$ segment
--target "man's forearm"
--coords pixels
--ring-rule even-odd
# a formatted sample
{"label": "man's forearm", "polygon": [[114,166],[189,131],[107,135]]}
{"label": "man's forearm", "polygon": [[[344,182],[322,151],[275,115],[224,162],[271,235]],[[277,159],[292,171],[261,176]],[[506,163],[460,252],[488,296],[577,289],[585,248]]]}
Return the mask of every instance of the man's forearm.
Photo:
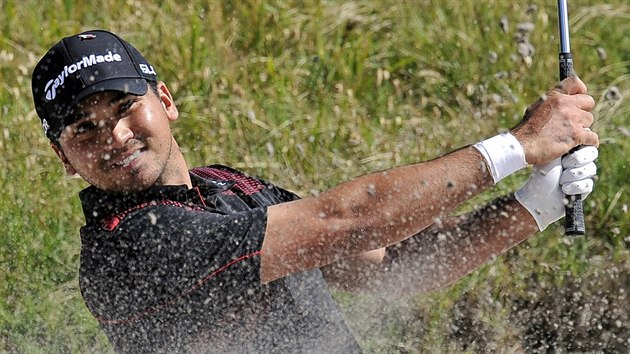
{"label": "man's forearm", "polygon": [[[475,148],[467,147],[435,160],[419,164],[400,167],[386,171],[363,176],[327,191],[315,197],[269,207],[268,225],[263,247],[262,272],[263,279],[271,280],[295,271],[322,266],[342,258],[399,242],[419,232],[450,212],[462,202],[493,184],[482,156]],[[293,235],[291,241],[281,236],[287,234]],[[281,252],[283,257],[277,257],[273,252]]]}
{"label": "man's forearm", "polygon": [[447,286],[473,271],[486,262],[526,239],[539,230],[532,216],[512,197],[497,200],[483,208],[462,216],[449,218],[398,244],[388,248],[384,262],[378,267],[367,267],[366,272],[356,276],[364,278],[362,289],[367,291],[389,296],[398,296],[434,290]]}

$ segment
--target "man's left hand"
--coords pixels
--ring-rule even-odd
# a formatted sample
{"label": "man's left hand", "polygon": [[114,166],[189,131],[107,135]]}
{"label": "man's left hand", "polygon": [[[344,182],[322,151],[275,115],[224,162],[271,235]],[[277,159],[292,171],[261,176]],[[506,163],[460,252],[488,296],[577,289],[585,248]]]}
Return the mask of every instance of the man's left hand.
{"label": "man's left hand", "polygon": [[535,220],[540,230],[544,230],[547,226],[565,216],[565,207],[567,202],[565,195],[576,195],[581,194],[584,200],[592,191],[594,183],[593,178],[596,174],[597,168],[594,162],[598,155],[598,149],[594,146],[583,146],[578,149],[545,165],[535,165],[528,180],[515,194],[516,198],[529,212]]}

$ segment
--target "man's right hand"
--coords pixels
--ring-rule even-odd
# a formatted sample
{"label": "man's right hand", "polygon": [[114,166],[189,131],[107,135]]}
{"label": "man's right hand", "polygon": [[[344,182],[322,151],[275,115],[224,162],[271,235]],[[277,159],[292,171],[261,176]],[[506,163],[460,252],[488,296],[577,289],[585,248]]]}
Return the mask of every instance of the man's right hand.
{"label": "man's right hand", "polygon": [[576,75],[566,79],[528,108],[523,119],[511,132],[520,142],[524,150],[527,163],[539,165],[547,163],[567,153],[573,148],[579,145],[599,145],[598,135],[589,129],[593,122],[593,116],[591,112],[595,104],[594,100],[588,93],[585,85]]}

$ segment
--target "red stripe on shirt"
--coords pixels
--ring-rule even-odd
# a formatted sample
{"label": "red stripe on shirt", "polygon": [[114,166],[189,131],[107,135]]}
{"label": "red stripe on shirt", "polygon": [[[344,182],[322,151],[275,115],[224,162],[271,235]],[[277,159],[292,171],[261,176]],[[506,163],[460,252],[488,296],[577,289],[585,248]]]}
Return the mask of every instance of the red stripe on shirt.
{"label": "red stripe on shirt", "polygon": [[220,169],[205,167],[197,167],[190,171],[202,177],[236,182],[235,187],[240,190],[246,195],[250,195],[258,192],[264,188],[263,184],[259,181],[251,177],[233,172],[221,170]]}

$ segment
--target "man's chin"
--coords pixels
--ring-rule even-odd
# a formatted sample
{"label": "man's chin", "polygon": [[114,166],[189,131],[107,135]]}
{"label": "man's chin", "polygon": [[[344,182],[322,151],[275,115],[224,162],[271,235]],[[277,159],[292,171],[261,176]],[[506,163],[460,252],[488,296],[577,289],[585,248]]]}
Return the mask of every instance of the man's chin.
{"label": "man's chin", "polygon": [[147,189],[156,184],[157,179],[153,179],[149,180],[138,178],[127,178],[129,179],[119,180],[112,184],[99,186],[94,184],[98,188],[109,192],[122,193],[133,193],[142,191]]}

